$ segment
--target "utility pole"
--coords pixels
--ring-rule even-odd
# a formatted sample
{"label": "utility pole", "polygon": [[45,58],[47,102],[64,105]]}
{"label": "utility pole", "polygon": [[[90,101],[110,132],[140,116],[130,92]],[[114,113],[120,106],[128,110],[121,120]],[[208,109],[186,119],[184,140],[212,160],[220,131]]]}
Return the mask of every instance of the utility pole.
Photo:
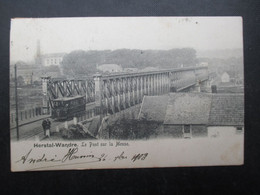
{"label": "utility pole", "polygon": [[17,137],[17,141],[19,141],[19,130],[18,115],[18,100],[17,85],[17,66],[16,63],[14,68],[15,70],[15,95],[16,109],[16,119],[15,117],[16,121],[16,125]]}

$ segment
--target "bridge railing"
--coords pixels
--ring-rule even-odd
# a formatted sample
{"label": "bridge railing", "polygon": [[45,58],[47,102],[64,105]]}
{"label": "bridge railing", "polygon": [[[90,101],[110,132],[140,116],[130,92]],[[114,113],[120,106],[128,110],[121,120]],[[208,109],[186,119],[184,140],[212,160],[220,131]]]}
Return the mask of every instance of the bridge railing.
{"label": "bridge railing", "polygon": [[175,72],[181,72],[186,71],[193,70],[208,69],[208,67],[202,66],[197,66],[195,67],[187,67],[181,68],[165,69],[157,70],[145,72],[139,72],[123,73],[119,73],[108,75],[102,75],[102,78],[106,79],[109,78],[113,78],[117,77],[118,78],[125,77],[138,76],[147,75],[151,75],[160,73]]}
{"label": "bridge railing", "polygon": [[[18,111],[18,122],[23,122],[27,121],[31,119],[34,119],[40,116],[44,115],[43,112],[43,108],[41,107],[37,107],[33,108],[20,111]],[[16,123],[16,114],[15,112],[11,112],[10,115],[10,124],[13,125]]]}

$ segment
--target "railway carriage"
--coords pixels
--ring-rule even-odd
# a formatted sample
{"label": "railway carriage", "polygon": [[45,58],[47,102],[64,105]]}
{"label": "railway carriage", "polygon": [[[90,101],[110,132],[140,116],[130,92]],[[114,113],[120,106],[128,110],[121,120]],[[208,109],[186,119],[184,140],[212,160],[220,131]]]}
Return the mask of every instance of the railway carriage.
{"label": "railway carriage", "polygon": [[65,120],[75,116],[79,115],[84,112],[85,112],[86,108],[86,97],[84,96],[75,96],[73,97],[66,97],[58,98],[53,100],[52,111],[52,118],[59,120]]}

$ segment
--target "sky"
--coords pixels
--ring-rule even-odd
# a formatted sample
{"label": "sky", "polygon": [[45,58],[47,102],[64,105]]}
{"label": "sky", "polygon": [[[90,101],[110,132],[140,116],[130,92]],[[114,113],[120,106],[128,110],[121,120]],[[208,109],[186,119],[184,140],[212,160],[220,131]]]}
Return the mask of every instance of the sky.
{"label": "sky", "polygon": [[10,62],[20,61],[33,61],[36,54],[37,40],[40,40],[41,50],[41,54],[65,52],[68,53],[74,50],[113,50],[126,48],[127,49],[139,49],[144,50],[148,49],[161,50],[167,50],[175,48],[183,48],[188,47],[200,50],[228,49],[243,48],[242,21],[242,17],[90,17],[86,18],[16,18],[11,20],[10,45]]}

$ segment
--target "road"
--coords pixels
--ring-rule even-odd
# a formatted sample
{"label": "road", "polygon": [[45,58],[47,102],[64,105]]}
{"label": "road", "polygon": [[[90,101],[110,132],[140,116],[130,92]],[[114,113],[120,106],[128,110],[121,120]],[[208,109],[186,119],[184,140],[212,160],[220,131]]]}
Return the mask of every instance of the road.
{"label": "road", "polygon": [[[29,124],[24,125],[19,127],[19,136],[20,140],[29,140],[38,139],[42,139],[44,138],[42,124],[42,120],[38,120],[38,121],[33,122]],[[50,120],[52,124],[51,127],[51,132],[55,132],[56,130],[56,126],[59,126],[63,124],[65,122]],[[17,138],[16,128],[12,128],[10,134],[11,140],[16,140]]]}
{"label": "road", "polygon": [[[41,115],[41,116],[29,119],[26,121],[19,121],[19,124],[22,126],[19,126],[19,140],[35,140],[40,139],[41,141],[44,137],[43,129],[42,126],[42,122],[45,118],[49,118],[52,124],[51,127],[51,133],[56,132],[56,126],[60,126],[61,127],[66,122],[64,121],[57,121],[50,119],[50,116],[46,115]],[[15,123],[12,123],[11,126],[10,134],[11,140],[16,140],[17,138],[16,128],[15,127]],[[86,112],[95,108],[95,103],[88,103],[90,104],[86,104]],[[68,121],[68,123],[73,123],[73,121]]]}

